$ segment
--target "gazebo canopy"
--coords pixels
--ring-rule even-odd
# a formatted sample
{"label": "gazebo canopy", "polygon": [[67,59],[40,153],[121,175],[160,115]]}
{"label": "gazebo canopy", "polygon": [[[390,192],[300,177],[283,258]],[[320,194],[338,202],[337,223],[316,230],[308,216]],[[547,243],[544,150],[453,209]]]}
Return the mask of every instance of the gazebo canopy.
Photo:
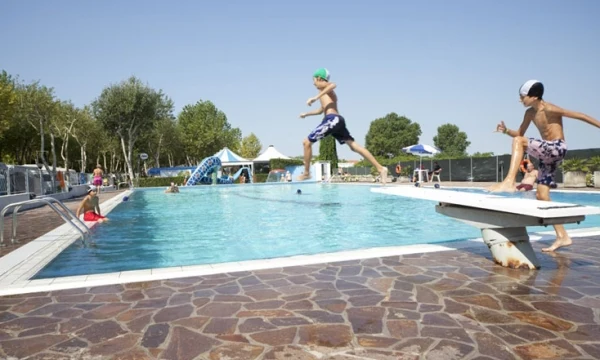
{"label": "gazebo canopy", "polygon": [[281,153],[272,145],[270,145],[264,152],[257,157],[258,158],[253,159],[253,162],[268,162],[272,159],[278,159],[276,158],[285,159],[290,159],[290,157],[286,156]]}
{"label": "gazebo canopy", "polygon": [[214,155],[214,156],[219,158],[221,161],[221,166],[233,166],[252,165],[252,161],[244,158],[232,151],[226,147],[225,147]]}

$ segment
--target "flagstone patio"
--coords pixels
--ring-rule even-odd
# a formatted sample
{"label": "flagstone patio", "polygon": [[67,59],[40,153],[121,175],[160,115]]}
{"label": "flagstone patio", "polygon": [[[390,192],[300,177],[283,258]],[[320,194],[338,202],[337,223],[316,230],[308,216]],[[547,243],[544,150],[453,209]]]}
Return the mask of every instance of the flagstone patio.
{"label": "flagstone patio", "polygon": [[[600,359],[600,238],[577,238],[575,245],[552,256],[539,253],[543,268],[538,271],[511,270],[493,264],[485,245],[466,250],[411,255],[196,277],[0,297],[0,358],[26,359],[349,359]],[[534,243],[537,251],[546,244]]]}

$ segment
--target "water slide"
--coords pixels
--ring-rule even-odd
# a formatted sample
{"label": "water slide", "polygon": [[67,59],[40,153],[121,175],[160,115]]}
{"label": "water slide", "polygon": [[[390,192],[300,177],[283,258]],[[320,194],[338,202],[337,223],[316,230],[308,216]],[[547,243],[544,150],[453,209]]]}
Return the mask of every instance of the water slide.
{"label": "water slide", "polygon": [[202,160],[198,166],[192,173],[190,177],[185,185],[188,186],[196,185],[201,183],[208,184],[212,183],[212,179],[209,175],[218,170],[221,166],[221,161],[218,157],[212,156],[206,158]]}
{"label": "water slide", "polygon": [[[199,165],[192,173],[190,177],[185,185],[190,186],[200,184],[212,184],[212,178],[210,175],[214,172],[218,171],[221,166],[221,161],[218,157],[212,156],[206,158],[201,161]],[[246,167],[243,167],[235,173],[233,177],[225,176],[220,177],[222,178],[217,178],[217,184],[231,184],[237,180],[245,168],[250,175],[250,169]],[[252,182],[252,178],[248,177],[250,182]]]}
{"label": "water slide", "polygon": [[248,182],[252,183],[252,176],[248,176],[250,175],[250,168],[246,167],[241,167],[233,176],[233,182],[237,181],[237,180],[244,170],[246,170],[246,178]]}

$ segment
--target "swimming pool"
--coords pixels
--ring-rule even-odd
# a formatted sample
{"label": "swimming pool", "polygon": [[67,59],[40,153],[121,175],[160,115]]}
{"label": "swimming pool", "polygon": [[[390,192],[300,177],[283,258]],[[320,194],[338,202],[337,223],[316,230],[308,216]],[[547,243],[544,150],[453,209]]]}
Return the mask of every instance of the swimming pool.
{"label": "swimming pool", "polygon": [[[32,278],[34,279],[191,265],[195,265],[323,253],[374,247],[446,242],[480,237],[480,230],[435,212],[433,202],[372,193],[369,186],[342,184],[313,184],[283,184],[264,186],[200,186],[182,189],[180,194],[165,194],[163,189],[137,189],[128,201],[120,203],[109,215],[110,222],[93,228],[94,246],[82,247],[75,243],[64,250]],[[600,206],[600,194],[584,193],[552,192],[552,198],[556,201]],[[600,216],[590,216],[580,224],[566,225],[568,229],[600,226]],[[551,227],[531,227],[529,232],[553,230]],[[535,197],[534,193],[519,193],[506,196]],[[455,188],[460,191],[481,192],[481,190]]]}

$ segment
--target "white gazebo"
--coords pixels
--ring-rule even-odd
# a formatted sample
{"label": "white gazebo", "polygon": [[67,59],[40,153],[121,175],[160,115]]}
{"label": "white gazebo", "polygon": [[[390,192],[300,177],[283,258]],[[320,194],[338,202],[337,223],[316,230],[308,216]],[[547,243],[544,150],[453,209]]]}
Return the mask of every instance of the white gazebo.
{"label": "white gazebo", "polygon": [[277,150],[273,145],[269,145],[269,147],[261,154],[256,158],[252,160],[254,163],[259,162],[268,162],[272,159],[278,159],[276,158],[285,159],[289,159],[291,158],[285,155],[284,155]]}
{"label": "white gazebo", "polygon": [[252,161],[242,157],[231,150],[227,147],[225,147],[214,155],[214,156],[219,158],[221,161],[221,167],[232,166],[250,166],[254,163]]}

